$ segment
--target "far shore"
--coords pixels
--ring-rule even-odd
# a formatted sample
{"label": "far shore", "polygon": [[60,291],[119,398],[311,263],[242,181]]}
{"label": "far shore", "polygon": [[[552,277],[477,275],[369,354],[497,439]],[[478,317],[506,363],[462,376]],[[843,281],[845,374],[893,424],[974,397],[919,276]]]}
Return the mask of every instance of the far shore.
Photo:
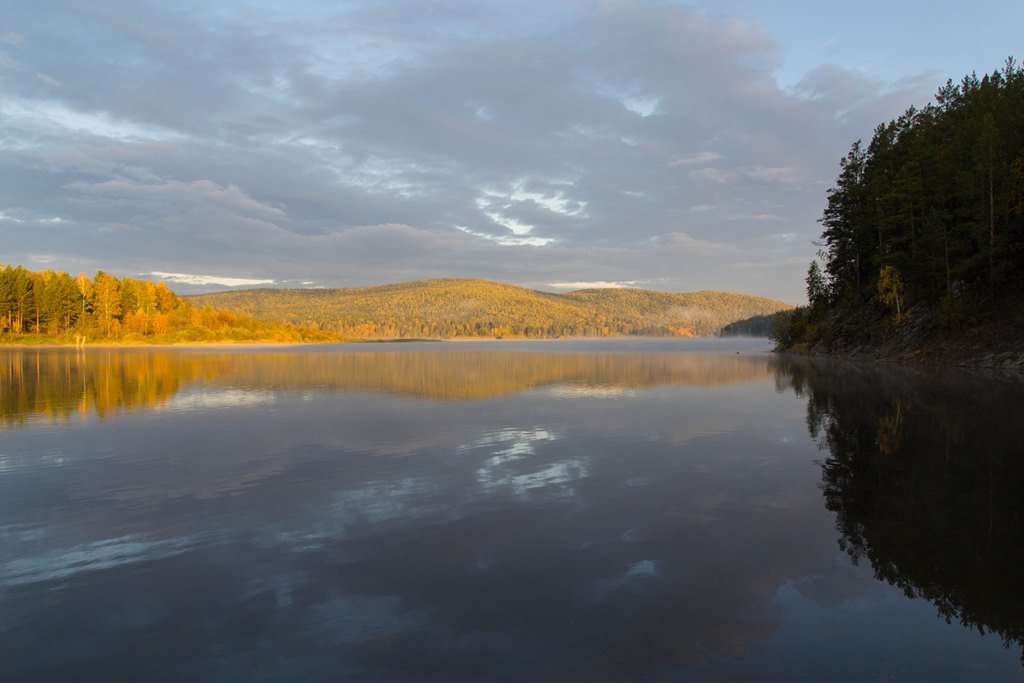
{"label": "far shore", "polygon": [[236,342],[226,341],[204,342],[157,343],[123,342],[97,342],[79,346],[74,343],[22,343],[0,342],[0,348],[7,349],[75,349],[79,350],[96,349],[142,349],[151,348],[155,349],[178,348],[247,348],[282,347],[360,343],[361,340],[347,340],[343,341],[317,341],[313,342],[291,341],[282,342],[276,341],[254,341]]}
{"label": "far shore", "polygon": [[144,343],[99,343],[77,346],[73,343],[8,343],[0,342],[0,349],[53,349],[76,350],[101,349],[144,349],[191,348],[226,348],[307,346],[313,344],[342,344],[351,342],[268,342],[193,342],[154,344]]}
{"label": "far shore", "polygon": [[640,340],[654,340],[701,341],[713,339],[739,339],[744,337],[733,336],[725,337],[693,337],[616,335],[599,337],[587,336],[533,337],[465,337],[443,338],[368,338],[331,341],[226,341],[163,343],[129,342],[115,342],[109,341],[90,343],[78,347],[74,342],[24,343],[0,341],[0,349],[16,349],[37,350],[52,349],[73,350],[106,349],[245,349],[285,348],[334,345],[343,345],[441,343],[507,342],[511,343],[534,342],[562,342]]}

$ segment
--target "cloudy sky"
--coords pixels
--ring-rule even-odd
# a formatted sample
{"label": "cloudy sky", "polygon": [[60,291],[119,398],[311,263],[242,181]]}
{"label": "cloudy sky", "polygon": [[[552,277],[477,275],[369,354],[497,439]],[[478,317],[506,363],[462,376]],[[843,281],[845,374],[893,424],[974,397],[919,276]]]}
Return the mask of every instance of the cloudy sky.
{"label": "cloudy sky", "polygon": [[91,273],[100,268],[132,277],[158,273],[182,292],[261,283],[294,286],[355,286],[439,276],[488,278],[557,291],[600,282],[670,290],[727,289],[799,301],[826,193],[850,144],[912,104],[922,106],[947,78],[999,68],[1008,55],[1024,56],[1024,3],[1012,0],[829,3],[773,0],[598,0],[271,2],[96,0],[38,2],[0,1],[0,263]]}

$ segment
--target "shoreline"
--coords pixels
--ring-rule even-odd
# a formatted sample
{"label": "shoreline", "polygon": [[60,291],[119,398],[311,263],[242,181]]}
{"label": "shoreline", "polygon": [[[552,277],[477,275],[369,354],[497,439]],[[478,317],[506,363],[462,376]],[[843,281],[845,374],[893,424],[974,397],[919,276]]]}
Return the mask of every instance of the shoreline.
{"label": "shoreline", "polygon": [[0,341],[0,350],[12,350],[16,349],[37,350],[52,349],[86,351],[90,349],[133,349],[241,349],[291,348],[317,346],[340,346],[344,345],[361,346],[380,344],[435,344],[439,343],[466,344],[489,342],[514,344],[525,343],[558,343],[637,341],[678,341],[701,342],[719,340],[765,339],[758,337],[732,336],[686,337],[621,335],[601,337],[580,336],[546,337],[478,337],[350,339],[342,341],[247,341],[243,342],[225,341],[165,343],[125,342],[99,342],[78,346],[73,343],[13,343]]}
{"label": "shoreline", "polygon": [[917,368],[965,369],[998,371],[1024,377],[1024,351],[1014,352],[988,352],[977,355],[944,354],[922,349],[908,349],[897,352],[890,352],[884,349],[861,346],[846,352],[839,352],[818,350],[772,349],[771,353],[790,356],[861,363],[882,363]]}
{"label": "shoreline", "polygon": [[998,302],[987,301],[977,304],[960,324],[954,325],[937,318],[934,308],[924,304],[913,305],[898,322],[876,301],[835,310],[818,322],[819,329],[813,337],[796,340],[787,347],[778,350],[782,353],[859,361],[882,362],[921,367],[996,369],[1019,373],[1024,372],[1024,297],[1015,294]]}
{"label": "shoreline", "polygon": [[350,341],[318,342],[286,342],[264,341],[242,342],[222,342],[147,343],[130,342],[126,343],[104,342],[78,346],[73,343],[0,343],[0,349],[55,349],[84,351],[90,349],[163,349],[186,348],[240,348],[251,347],[256,348],[343,344],[358,343]]}

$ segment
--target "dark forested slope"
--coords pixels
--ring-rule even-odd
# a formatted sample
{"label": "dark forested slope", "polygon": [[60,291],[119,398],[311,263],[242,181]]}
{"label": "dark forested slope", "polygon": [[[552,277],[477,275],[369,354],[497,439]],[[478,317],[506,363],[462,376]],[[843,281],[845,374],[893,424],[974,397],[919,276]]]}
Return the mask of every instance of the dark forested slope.
{"label": "dark forested slope", "polygon": [[1003,69],[979,78],[973,74],[954,84],[951,80],[937,92],[934,102],[919,110],[912,108],[897,119],[878,126],[866,147],[858,140],[840,163],[840,173],[827,198],[820,246],[824,269],[812,262],[807,278],[809,305],[781,317],[775,333],[780,348],[832,353],[872,353],[886,357],[918,357],[963,361],[1002,355],[1013,361],[1024,352],[1021,293],[1024,288],[1024,71],[1010,58]]}
{"label": "dark forested slope", "polygon": [[627,335],[631,334],[697,336],[718,334],[730,322],[791,308],[785,303],[765,298],[720,292],[673,293],[634,289],[583,290],[562,295],[523,288],[496,282],[468,279],[435,279],[374,287],[342,289],[259,289],[192,296],[196,305],[210,305],[268,320],[288,322],[337,332],[353,338],[394,337],[535,337]]}

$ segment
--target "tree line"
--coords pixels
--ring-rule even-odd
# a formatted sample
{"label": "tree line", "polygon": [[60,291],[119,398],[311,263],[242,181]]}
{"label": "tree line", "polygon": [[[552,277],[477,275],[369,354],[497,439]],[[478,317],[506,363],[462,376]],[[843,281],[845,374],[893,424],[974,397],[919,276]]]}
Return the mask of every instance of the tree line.
{"label": "tree line", "polygon": [[807,276],[809,307],[797,313],[807,325],[831,309],[875,298],[899,318],[915,303],[925,303],[939,313],[938,320],[956,324],[974,302],[1000,296],[1010,287],[1019,289],[1024,263],[1024,70],[1010,57],[1002,68],[980,78],[974,73],[955,84],[951,79],[938,90],[933,102],[919,110],[912,107],[894,120],[878,126],[866,147],[859,139],[840,162],[840,171],[820,221],[823,227],[819,253],[824,263],[823,272],[814,262]]}
{"label": "tree line", "polygon": [[75,278],[66,272],[52,271],[31,271],[21,266],[0,266],[0,341],[69,341],[73,338],[124,342],[141,341],[185,342],[192,341],[249,341],[254,340],[301,341],[334,339],[335,335],[278,323],[268,323],[208,307],[195,307],[169,289],[165,283],[116,276],[101,270],[92,278],[81,272]]}

